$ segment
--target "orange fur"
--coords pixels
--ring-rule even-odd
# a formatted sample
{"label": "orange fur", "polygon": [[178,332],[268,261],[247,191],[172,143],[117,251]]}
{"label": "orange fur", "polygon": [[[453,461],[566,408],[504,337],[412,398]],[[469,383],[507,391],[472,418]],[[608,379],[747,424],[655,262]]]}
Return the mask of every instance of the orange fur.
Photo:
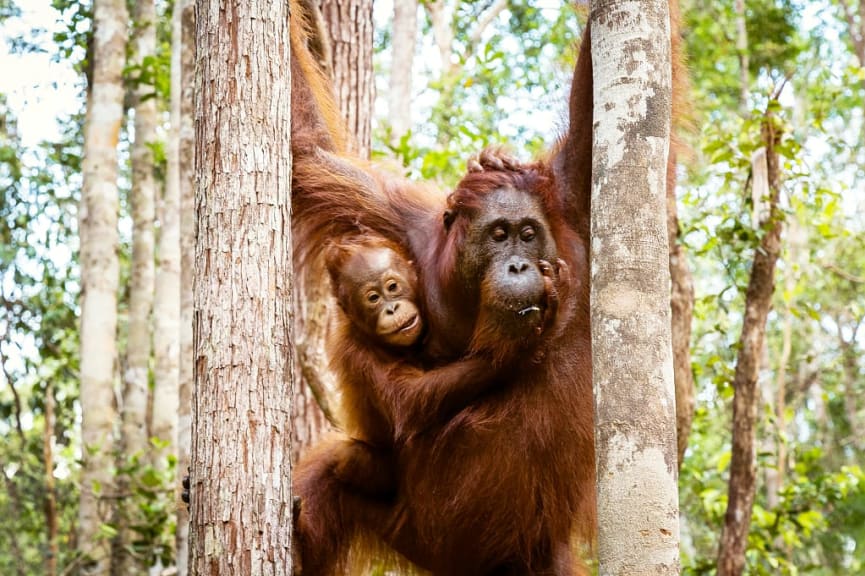
{"label": "orange fur", "polygon": [[[376,537],[420,567],[440,575],[544,574],[570,576],[583,570],[573,553],[572,542],[591,543],[595,529],[595,486],[588,257],[592,130],[592,69],[588,29],[575,69],[570,98],[568,131],[545,159],[529,164],[503,162],[500,166],[467,175],[449,198],[381,171],[342,152],[320,128],[327,123],[315,114],[330,107],[317,99],[330,97],[315,87],[292,96],[293,117],[313,120],[298,125],[292,135],[294,157],[293,217],[297,262],[300,268],[325,242],[367,227],[391,241],[416,263],[429,333],[423,349],[424,361],[438,365],[462,357],[473,343],[501,342],[493,355],[509,365],[478,395],[466,397],[459,408],[442,411],[434,387],[409,389],[363,341],[338,348],[334,361],[348,385],[375,386],[375,402],[383,414],[392,416],[392,429],[380,433],[394,443],[398,484],[394,501],[386,506],[360,501],[335,489],[330,467],[339,448],[329,444],[302,459],[295,484],[308,518],[319,518],[317,524],[298,525],[306,576],[344,569],[342,560],[327,568],[324,557],[344,558],[351,539]],[[538,347],[484,325],[484,303],[495,296],[489,287],[468,288],[458,269],[465,252],[475,249],[468,233],[475,216],[489,210],[489,196],[504,186],[520,191],[529,203],[540,203],[567,276],[554,326],[541,335]],[[358,430],[368,434],[374,425],[364,422],[366,407],[354,407]],[[680,62],[677,21],[673,15],[674,61]],[[674,85],[681,91],[682,67],[674,66]],[[424,423],[414,434],[400,433],[418,419]],[[677,91],[672,101],[677,109],[683,101]]]}

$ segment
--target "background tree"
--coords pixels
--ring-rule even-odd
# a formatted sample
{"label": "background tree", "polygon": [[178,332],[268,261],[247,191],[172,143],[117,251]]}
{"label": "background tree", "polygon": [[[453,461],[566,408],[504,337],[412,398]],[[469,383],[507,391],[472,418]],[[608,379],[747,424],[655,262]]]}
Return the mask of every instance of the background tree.
{"label": "background tree", "polygon": [[112,0],[93,6],[93,79],[89,91],[85,127],[80,217],[81,309],[80,360],[82,427],[81,440],[84,448],[79,515],[78,540],[86,557],[83,568],[85,573],[106,574],[109,568],[109,549],[102,525],[109,520],[113,502],[113,490],[114,426],[117,410],[114,392],[115,378],[117,313],[116,308],[119,277],[117,216],[118,212],[118,162],[116,149],[123,117],[124,89],[122,79],[125,56],[128,14],[124,0]]}
{"label": "background tree", "polygon": [[602,574],[647,573],[679,574],[678,509],[676,482],[675,398],[669,304],[670,285],[667,237],[666,166],[669,152],[672,90],[669,13],[665,2],[596,2],[592,10],[592,44],[595,110],[594,114],[591,277],[592,305],[592,352],[597,452],[599,569]]}
{"label": "background tree", "polygon": [[[157,110],[152,83],[145,72],[156,53],[156,9],[153,0],[136,2],[132,14],[131,65],[135,72],[129,81],[134,113],[134,139],[131,152],[131,188],[129,192],[133,230],[130,270],[126,349],[122,362],[123,388],[121,399],[121,426],[119,470],[127,470],[127,460],[133,467],[147,459],[150,433],[148,416],[153,329],[152,318],[154,297],[155,259],[154,233],[157,184],[154,172],[153,148],[156,140]],[[119,533],[112,551],[112,564],[116,574],[142,570],[144,566],[128,554],[135,539],[128,526],[141,523],[135,501],[125,497],[118,506]],[[129,473],[118,476],[118,493],[129,494]]]}
{"label": "background tree", "polygon": [[[865,551],[865,475],[862,470],[865,381],[861,320],[865,298],[865,229],[862,191],[865,178],[862,68],[845,8],[838,0],[746,0],[744,7],[747,54],[748,110],[741,109],[742,68],[738,57],[736,0],[685,0],[683,38],[688,53],[694,130],[684,135],[676,186],[679,237],[672,250],[694,270],[694,318],[690,361],[676,360],[677,391],[680,374],[693,374],[695,410],[679,481],[682,569],[688,575],[716,571],[721,530],[728,502],[733,385],[753,256],[765,232],[755,224],[751,183],[754,151],[764,146],[761,130],[765,110],[770,109],[785,130],[777,150],[782,174],[780,205],[786,220],[758,377],[755,493],[745,556],[747,574],[823,576],[862,573]],[[0,560],[0,574],[33,574],[75,572],[86,542],[77,539],[82,469],[78,212],[86,89],[93,84],[92,2],[75,0],[0,1],[0,276]],[[419,13],[411,104],[412,133],[396,144],[388,139],[388,81],[394,46],[391,4],[374,2],[374,63],[378,88],[372,139],[373,157],[394,156],[408,174],[452,186],[465,169],[463,159],[487,144],[505,144],[524,159],[550,144],[559,132],[574,48],[584,17],[571,1],[511,1],[492,18],[466,57],[461,57],[487,13],[500,3],[449,1],[450,55],[456,80],[445,83],[431,18],[425,6]],[[138,550],[169,569],[174,558],[165,538],[186,524],[175,502],[171,471],[139,468],[125,503],[143,514]],[[121,359],[124,353],[133,239],[129,193],[133,129],[121,129],[116,147],[120,276],[116,341]],[[157,3],[157,52],[145,80],[161,114],[153,150],[158,183],[166,175],[163,154],[168,148],[169,3]],[[188,182],[182,189],[183,379],[191,383],[191,308],[192,210]],[[191,166],[192,112],[183,112],[183,166]],[[124,77],[128,83],[139,74],[128,52]],[[860,24],[858,0],[848,0],[849,16]],[[769,107],[769,97],[787,77],[782,97]],[[110,539],[118,525],[101,523],[101,534]],[[183,104],[190,107],[192,81],[186,81]],[[191,434],[179,432],[180,458]],[[190,408],[189,400],[180,404],[180,427]],[[193,7],[186,2],[185,24],[190,26]],[[195,55],[187,42],[183,57]]]}
{"label": "background tree", "polygon": [[390,124],[390,145],[399,146],[400,141],[405,137],[411,128],[411,110],[415,48],[417,44],[417,28],[418,0],[407,0],[403,2],[394,2],[392,33],[391,68],[388,95],[388,108]]}
{"label": "background tree", "polygon": [[192,528],[193,570],[199,574],[262,573],[291,575],[291,412],[294,372],[290,315],[293,289],[290,224],[290,110],[282,104],[290,101],[289,34],[288,5],[241,2],[227,19],[217,1],[200,0],[196,7],[196,48],[199,92],[196,107],[196,206],[197,222],[194,340],[196,364],[192,441]]}
{"label": "background tree", "polygon": [[[177,164],[176,170],[180,196],[180,297],[178,407],[177,430],[177,468],[182,476],[190,467],[191,436],[191,418],[194,356],[192,327],[193,323],[193,275],[195,244],[194,162],[194,100],[195,36],[194,3],[189,0],[176,0],[172,15],[171,139],[177,142],[169,160]],[[175,541],[178,575],[185,576],[188,572],[189,550],[189,520],[187,507],[178,505],[177,510]]]}

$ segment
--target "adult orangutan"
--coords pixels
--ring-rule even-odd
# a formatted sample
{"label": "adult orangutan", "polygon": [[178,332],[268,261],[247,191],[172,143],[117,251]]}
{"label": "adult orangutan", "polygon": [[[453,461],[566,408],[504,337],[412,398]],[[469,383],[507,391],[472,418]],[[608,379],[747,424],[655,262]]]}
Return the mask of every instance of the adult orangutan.
{"label": "adult orangutan", "polygon": [[[396,243],[415,263],[429,328],[422,352],[432,366],[459,359],[479,339],[510,365],[460,411],[407,437],[395,437],[397,488],[392,501],[381,503],[343,493],[321,495],[324,486],[332,487],[332,472],[314,452],[300,462],[294,487],[302,502],[297,534],[305,576],[340,573],[351,538],[377,538],[420,567],[439,575],[574,574],[580,569],[571,548],[574,541],[590,542],[595,528],[595,491],[589,311],[588,258],[592,124],[592,78],[589,30],[585,33],[571,88],[569,129],[549,154],[535,163],[520,164],[487,152],[448,197],[385,173],[345,155],[330,97],[305,48],[297,3],[292,1],[293,225],[297,267],[307,266],[308,256],[325,242],[366,227]],[[540,259],[561,258],[569,292],[562,298],[553,327],[537,335],[545,304]],[[415,410],[428,400],[420,394],[411,406],[388,405],[386,411]],[[673,54],[678,54],[675,21]],[[490,327],[474,335],[479,323]]]}

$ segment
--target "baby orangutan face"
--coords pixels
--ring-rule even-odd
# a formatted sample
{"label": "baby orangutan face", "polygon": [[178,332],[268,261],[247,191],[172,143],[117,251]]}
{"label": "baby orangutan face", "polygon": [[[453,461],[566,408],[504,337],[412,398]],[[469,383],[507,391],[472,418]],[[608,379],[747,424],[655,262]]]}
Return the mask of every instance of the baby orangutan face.
{"label": "baby orangutan face", "polygon": [[420,310],[417,304],[417,276],[411,264],[398,253],[386,246],[368,246],[353,250],[343,262],[338,278],[337,294],[339,302],[352,322],[371,336],[392,347],[408,347],[417,342],[422,334],[424,325]]}

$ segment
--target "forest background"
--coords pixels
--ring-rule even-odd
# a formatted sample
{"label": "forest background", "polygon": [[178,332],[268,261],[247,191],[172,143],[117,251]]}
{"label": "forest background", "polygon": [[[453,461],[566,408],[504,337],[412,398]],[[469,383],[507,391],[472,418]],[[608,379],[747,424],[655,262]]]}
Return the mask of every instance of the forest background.
{"label": "forest background", "polygon": [[[865,0],[685,0],[682,4],[693,108],[677,186],[680,245],[685,249],[694,281],[694,314],[690,350],[694,410],[679,476],[684,574],[713,574],[727,501],[730,460],[732,387],[750,269],[763,234],[757,164],[767,112],[779,120],[784,133],[779,145],[784,235],[760,369],[757,421],[757,494],[748,537],[747,574],[853,574],[865,571],[865,369],[863,363],[865,296]],[[79,536],[82,471],[79,305],[79,206],[82,190],[83,123],[87,102],[92,11],[90,2],[0,0],[0,269],[0,518],[0,574],[71,573],[79,566],[86,543]],[[131,40],[122,77],[127,113],[118,145],[120,281],[115,366],[117,444],[105,486],[111,521],[98,524],[94,537],[112,543],[116,554],[139,568],[174,566],[184,541],[174,531],[186,521],[176,496],[180,443],[171,442],[183,422],[159,402],[183,385],[185,349],[181,329],[165,330],[163,309],[186,310],[187,303],[159,292],[159,279],[185,269],[184,256],[163,250],[166,226],[178,209],[166,195],[180,130],[171,113],[172,53],[181,19],[173,20],[174,3],[157,1],[150,16],[139,2],[130,2]],[[415,177],[451,187],[464,171],[466,159],[485,145],[502,144],[526,159],[553,141],[563,123],[567,85],[585,13],[567,1],[421,1],[415,29],[394,18],[392,3],[375,2],[373,47],[376,96],[370,119],[370,154]],[[298,450],[328,427],[313,394],[303,387],[295,415]],[[389,74],[413,57],[407,94]],[[173,349],[180,359],[173,365],[164,351]]]}

